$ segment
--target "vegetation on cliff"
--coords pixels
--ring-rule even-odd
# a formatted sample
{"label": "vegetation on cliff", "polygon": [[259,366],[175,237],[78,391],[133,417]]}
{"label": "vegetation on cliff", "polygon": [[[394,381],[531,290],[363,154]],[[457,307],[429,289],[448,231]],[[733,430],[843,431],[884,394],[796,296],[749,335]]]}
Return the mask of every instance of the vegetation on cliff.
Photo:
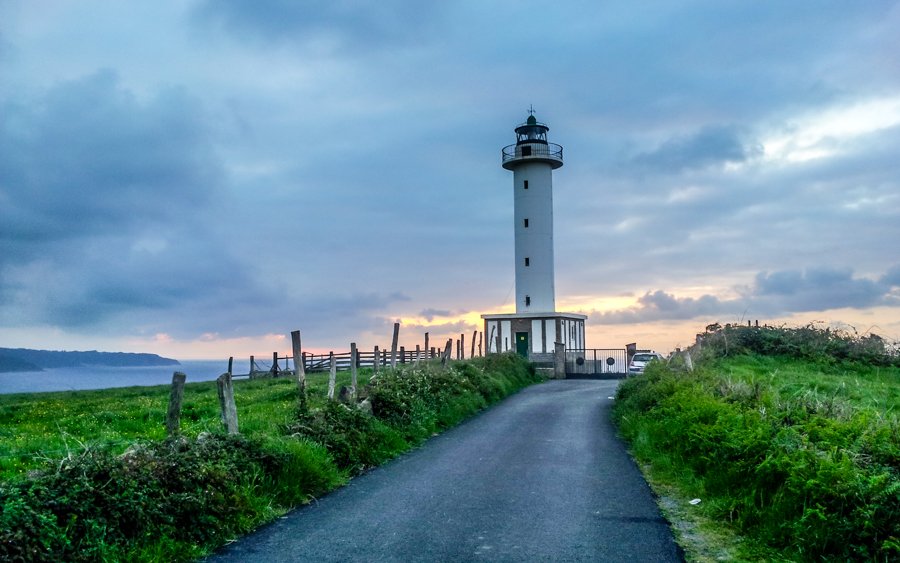
{"label": "vegetation on cliff", "polygon": [[900,362],[895,350],[881,338],[809,326],[798,328],[711,326],[692,350],[694,370],[690,372],[679,358],[651,365],[643,376],[630,379],[619,387],[614,415],[623,437],[629,442],[636,458],[648,469],[651,480],[678,493],[682,499],[701,499],[692,509],[711,522],[720,522],[748,539],[738,558],[797,560],[900,560]]}

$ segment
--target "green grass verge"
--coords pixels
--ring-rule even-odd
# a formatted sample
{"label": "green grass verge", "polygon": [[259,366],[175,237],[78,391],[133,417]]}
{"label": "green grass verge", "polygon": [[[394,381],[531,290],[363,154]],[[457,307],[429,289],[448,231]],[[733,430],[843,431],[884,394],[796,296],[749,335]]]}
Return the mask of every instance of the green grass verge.
{"label": "green grass verge", "polygon": [[[512,354],[451,363],[449,370],[431,362],[382,371],[367,391],[373,414],[324,400],[327,376],[311,375],[306,409],[299,402],[295,382],[285,379],[236,381],[235,392],[241,435],[227,437],[221,427],[215,383],[197,383],[186,386],[180,437],[165,439],[163,426],[168,398],[168,386],[0,396],[0,560],[49,561],[181,561],[199,558],[228,541],[345,482],[351,476],[390,459],[525,386],[540,381],[531,366]],[[349,384],[349,374],[341,373],[337,384]]]}
{"label": "green grass verge", "polygon": [[[660,363],[651,365],[643,376],[629,379],[619,387],[613,416],[637,459],[683,511],[693,511],[698,528],[727,525],[723,535],[744,538],[733,542],[731,558],[751,560],[851,560],[892,561],[900,559],[900,370],[892,356],[876,361],[848,358],[846,351],[853,346],[833,346],[842,353],[835,357],[821,346],[819,356],[798,345],[795,353],[787,354],[776,330],[783,330],[785,340],[798,338],[790,329],[768,329],[763,338],[731,329],[728,356],[723,347],[709,346],[691,373]],[[736,345],[757,338],[766,348]],[[687,499],[702,498],[700,505],[684,508]]]}

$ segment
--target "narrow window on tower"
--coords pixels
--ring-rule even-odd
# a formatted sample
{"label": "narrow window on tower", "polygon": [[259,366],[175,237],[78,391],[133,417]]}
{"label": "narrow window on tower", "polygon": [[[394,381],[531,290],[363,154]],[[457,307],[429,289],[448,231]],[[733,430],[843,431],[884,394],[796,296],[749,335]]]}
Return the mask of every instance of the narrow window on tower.
{"label": "narrow window on tower", "polygon": [[526,257],[525,260],[525,266],[528,267],[530,266],[530,258]]}
{"label": "narrow window on tower", "polygon": [[526,295],[525,298],[525,305],[526,307],[530,306],[531,300],[530,296]]}
{"label": "narrow window on tower", "polygon": [[526,218],[524,220],[524,228],[528,228],[529,226],[529,220],[530,219]]}
{"label": "narrow window on tower", "polygon": [[524,183],[524,189],[526,189],[527,190],[529,186],[528,180],[525,180]]}

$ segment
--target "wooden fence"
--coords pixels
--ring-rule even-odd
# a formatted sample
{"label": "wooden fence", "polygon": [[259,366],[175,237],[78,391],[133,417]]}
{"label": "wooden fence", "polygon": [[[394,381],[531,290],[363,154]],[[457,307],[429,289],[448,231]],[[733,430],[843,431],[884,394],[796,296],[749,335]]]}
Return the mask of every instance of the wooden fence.
{"label": "wooden fence", "polygon": [[[444,357],[446,346],[440,348],[430,345],[429,333],[424,334],[424,346],[416,345],[415,349],[408,350],[403,346],[397,346],[397,337],[400,323],[396,323],[394,328],[395,334],[391,349],[375,347],[370,351],[357,351],[356,368],[378,368]],[[251,378],[273,376],[277,377],[296,373],[295,355],[280,356],[277,352],[272,355],[270,364],[264,365],[254,356],[250,356],[250,368],[247,374],[233,374],[234,378]],[[298,357],[305,373],[330,371],[333,355],[337,371],[349,371],[352,363],[352,351],[345,352],[330,352],[326,354],[316,354],[300,352]],[[471,337],[468,357],[482,356],[483,351],[483,333],[475,330]],[[455,359],[460,360],[467,358],[465,334],[461,334],[455,342]],[[229,358],[229,372],[232,373],[233,358]],[[453,347],[453,339],[448,341]],[[351,348],[355,347],[355,343],[351,343]]]}
{"label": "wooden fence", "polygon": [[[238,434],[238,420],[234,397],[233,378],[273,377],[295,377],[302,401],[306,398],[306,373],[328,371],[330,375],[327,394],[328,400],[335,400],[336,371],[351,371],[351,385],[347,388],[342,388],[339,400],[356,404],[359,399],[358,392],[357,369],[368,367],[374,368],[376,378],[379,369],[389,366],[440,358],[444,365],[451,359],[453,339],[448,339],[442,350],[430,345],[429,334],[425,332],[424,347],[417,345],[415,351],[408,351],[402,346],[398,347],[399,323],[394,323],[391,350],[381,349],[376,345],[371,352],[359,352],[355,343],[351,343],[351,351],[346,353],[312,354],[301,351],[300,331],[292,331],[292,356],[279,356],[277,352],[272,354],[272,364],[266,369],[260,369],[254,356],[250,356],[250,373],[242,375],[232,375],[233,357],[228,360],[228,371],[217,379],[221,421],[229,434]],[[167,434],[172,435],[180,433],[180,420],[186,377],[184,373],[174,372],[166,421]],[[482,341],[478,331],[472,335],[470,357],[476,356],[476,338],[478,355],[482,355]],[[461,334],[456,343],[456,359],[465,359],[465,335]]]}

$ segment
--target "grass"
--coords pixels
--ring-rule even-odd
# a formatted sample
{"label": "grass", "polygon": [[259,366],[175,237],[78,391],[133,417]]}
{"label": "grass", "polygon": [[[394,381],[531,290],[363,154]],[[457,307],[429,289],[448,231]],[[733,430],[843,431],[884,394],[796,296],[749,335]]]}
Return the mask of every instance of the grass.
{"label": "grass", "polygon": [[[445,370],[439,363],[415,364],[381,372],[368,392],[373,414],[324,399],[328,375],[310,375],[306,407],[299,401],[295,382],[286,378],[234,382],[241,436],[226,436],[221,428],[215,382],[196,383],[186,386],[181,436],[166,439],[163,428],[168,398],[168,386],[0,396],[0,507],[0,559],[35,561],[181,561],[199,558],[228,541],[341,484],[354,475],[399,454],[539,378],[524,361],[512,355],[498,355],[452,364]],[[337,385],[349,384],[349,373],[341,373]],[[365,371],[359,381],[369,380]]]}
{"label": "grass", "polygon": [[[86,448],[102,448],[119,455],[136,441],[145,440],[159,441],[165,438],[164,422],[169,398],[169,386],[149,386],[94,390],[0,395],[0,480],[17,478]],[[295,413],[297,401],[296,385],[292,379],[233,380],[241,433],[247,436],[260,437],[270,435],[290,422]],[[186,384],[181,419],[182,434],[193,439],[204,432],[219,432],[221,428],[217,390],[215,381]],[[312,373],[307,376],[309,396],[321,398],[326,394],[328,373]],[[338,372],[337,386],[350,385],[350,372]],[[369,381],[372,369],[362,369],[359,374],[359,382]]]}
{"label": "grass", "polygon": [[[865,348],[838,342],[832,333],[824,335],[806,326],[803,331],[766,329],[768,334],[742,334],[733,328],[728,335],[729,349],[706,344],[692,373],[660,363],[650,366],[644,376],[625,381],[619,388],[614,415],[621,431],[652,481],[677,517],[688,523],[683,546],[694,561],[710,560],[704,553],[718,551],[691,546],[692,535],[722,535],[730,559],[782,561],[852,560],[890,561],[900,559],[900,367],[891,354],[871,360],[871,339],[864,339]],[[693,497],[703,501],[694,507],[686,503]]]}

